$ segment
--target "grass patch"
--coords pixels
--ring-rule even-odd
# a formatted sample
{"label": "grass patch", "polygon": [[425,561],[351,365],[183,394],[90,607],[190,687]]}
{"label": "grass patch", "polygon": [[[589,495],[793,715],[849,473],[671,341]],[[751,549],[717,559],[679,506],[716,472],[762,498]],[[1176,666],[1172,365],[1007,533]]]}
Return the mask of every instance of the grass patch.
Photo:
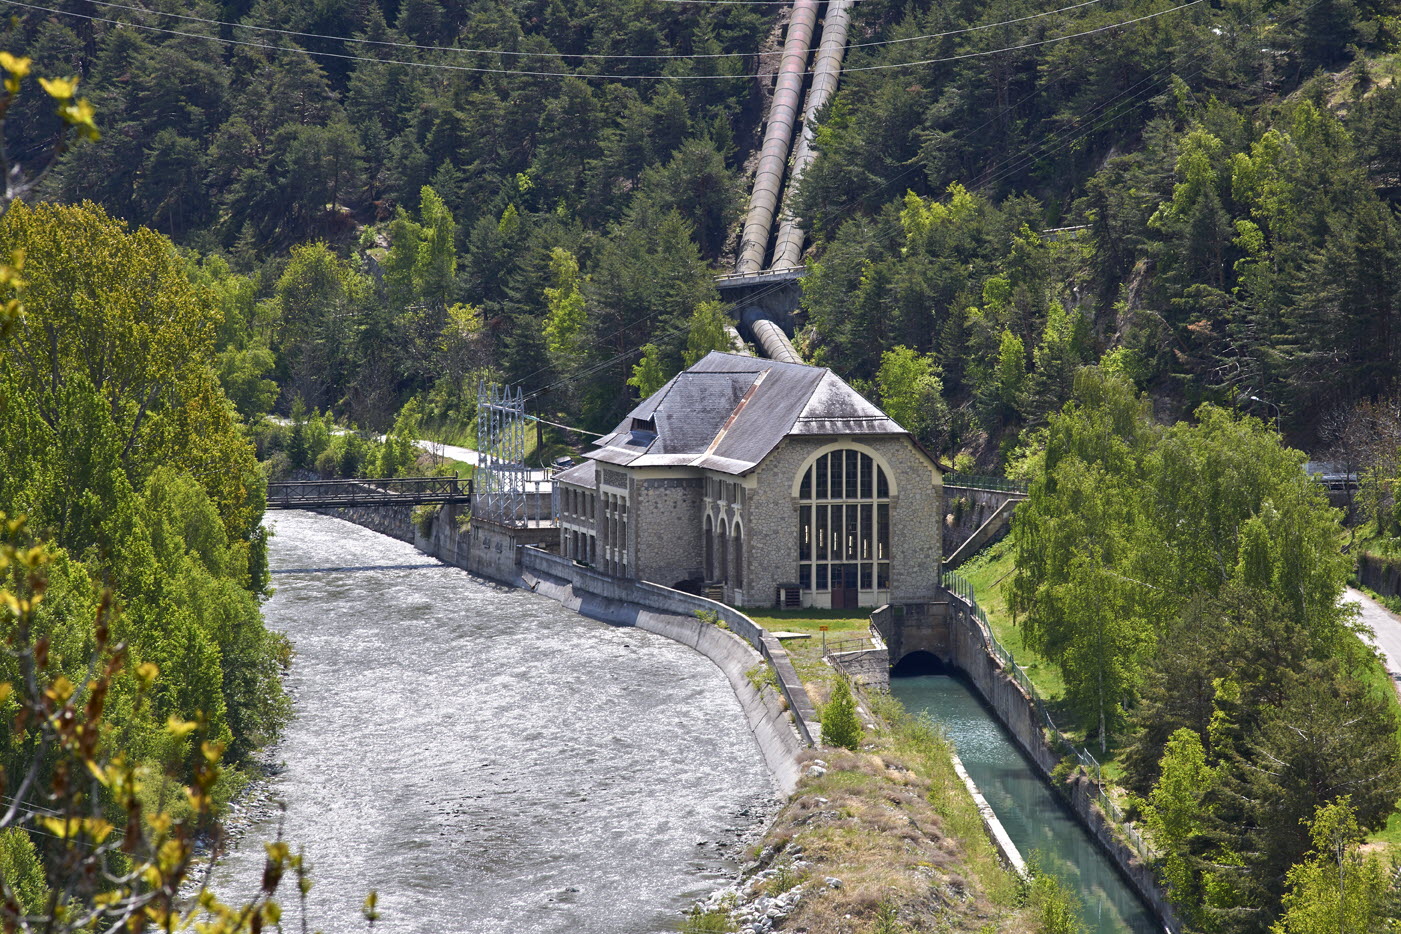
{"label": "grass patch", "polygon": [[1029,932],[1036,929],[1035,916],[1026,906],[1023,885],[1000,862],[969,794],[953,768],[950,746],[940,727],[928,718],[915,718],[887,694],[865,698],[879,722],[860,752],[822,749],[806,755],[822,758],[828,767],[823,775],[808,772],[763,842],[764,861],[777,870],[794,848],[813,866],[805,873],[809,879],[840,878],[840,887],[821,886],[811,889],[784,926],[817,934],[860,934],[911,930]]}
{"label": "grass patch", "polygon": [[1023,629],[1015,623],[1009,604],[1012,574],[1015,569],[1014,553],[1010,536],[983,550],[957,570],[973,585],[978,603],[986,614],[995,636],[1023,668],[1044,700],[1053,703],[1064,697],[1065,684],[1059,667],[1028,647],[1025,642]]}

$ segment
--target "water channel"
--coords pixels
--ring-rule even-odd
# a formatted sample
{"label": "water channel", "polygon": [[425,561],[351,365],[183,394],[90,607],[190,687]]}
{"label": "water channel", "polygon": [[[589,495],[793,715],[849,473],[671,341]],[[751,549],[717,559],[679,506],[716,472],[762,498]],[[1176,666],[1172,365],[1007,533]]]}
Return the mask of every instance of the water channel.
{"label": "water channel", "polygon": [[[338,520],[293,511],[278,515],[270,552],[276,593],[264,608],[269,627],[288,633],[297,650],[289,681],[296,717],[272,755],[281,765],[269,791],[286,803],[284,838],[313,864],[308,927],[333,932],[364,930],[360,906],[369,889],[377,890],[383,932],[562,932],[634,934],[676,930],[680,910],[733,875],[736,842],[754,833],[771,813],[775,792],[727,679],[706,657],[664,638],[583,619],[543,597],[482,582],[416,552],[412,547]],[[249,897],[258,888],[265,841],[277,835],[277,811],[262,810],[215,872],[212,886],[225,898]]]}
{"label": "water channel", "polygon": [[1092,934],[1154,934],[1162,929],[1081,824],[1073,816],[1018,749],[1013,740],[964,680],[942,675],[891,678],[891,692],[913,713],[925,712],[942,724],[971,776],[1025,859],[1036,853],[1043,869],[1060,879],[1080,898],[1086,930]]}

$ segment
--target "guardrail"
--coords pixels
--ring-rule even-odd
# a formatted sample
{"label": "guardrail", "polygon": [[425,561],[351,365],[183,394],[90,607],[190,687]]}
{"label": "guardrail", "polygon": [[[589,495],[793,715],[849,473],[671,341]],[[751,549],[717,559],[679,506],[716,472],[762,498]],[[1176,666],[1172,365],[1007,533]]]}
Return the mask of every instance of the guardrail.
{"label": "guardrail", "polygon": [[792,266],[777,267],[740,273],[733,273],[716,276],[714,281],[718,284],[727,284],[743,282],[745,280],[770,277],[777,278],[799,278],[805,275],[807,270],[806,265],[796,265]]}
{"label": "guardrail", "polygon": [[945,487],[951,486],[1000,492],[1020,493],[1025,494],[1028,490],[1027,482],[989,475],[983,475],[950,471],[943,476],[943,483]]}
{"label": "guardrail", "polygon": [[1024,691],[1033,703],[1043,727],[1049,734],[1054,745],[1063,752],[1075,755],[1093,781],[1096,799],[1104,813],[1142,860],[1151,859],[1151,851],[1137,830],[1126,823],[1123,811],[1105,790],[1101,765],[1092,754],[1075,743],[1061,731],[1052,718],[1043,699],[1025,671],[996,637],[984,611],[976,601],[975,589],[968,580],[955,572],[941,569],[941,583],[947,591],[964,602],[971,618],[975,621],[990,652],[1004,670]]}
{"label": "guardrail", "polygon": [[473,490],[472,481],[451,477],[413,477],[409,478],[355,479],[269,482],[267,509],[302,509],[343,507],[365,505],[415,505],[471,502]]}

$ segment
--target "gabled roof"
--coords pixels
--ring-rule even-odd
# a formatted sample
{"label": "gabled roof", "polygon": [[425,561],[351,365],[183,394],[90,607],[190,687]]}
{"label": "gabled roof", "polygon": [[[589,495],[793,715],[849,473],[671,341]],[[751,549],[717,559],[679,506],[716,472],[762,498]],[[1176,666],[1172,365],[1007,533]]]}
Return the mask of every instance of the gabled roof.
{"label": "gabled roof", "polygon": [[693,466],[739,475],[753,469],[788,435],[909,435],[905,430],[827,369],[714,351],[639,404],[612,433],[599,440],[597,448],[584,455],[596,461],[635,467],[660,466]]}

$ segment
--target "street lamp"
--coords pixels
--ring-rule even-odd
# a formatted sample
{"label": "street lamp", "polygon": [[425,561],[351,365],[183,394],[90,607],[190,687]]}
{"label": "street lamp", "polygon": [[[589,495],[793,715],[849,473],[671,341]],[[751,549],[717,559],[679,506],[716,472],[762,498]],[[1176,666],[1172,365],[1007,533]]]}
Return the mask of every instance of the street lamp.
{"label": "street lamp", "polygon": [[1280,409],[1278,405],[1270,401],[1260,397],[1248,391],[1237,397],[1237,405],[1244,401],[1251,401],[1271,406],[1275,410],[1276,428],[1277,433],[1281,433],[1280,422],[1281,422]]}

